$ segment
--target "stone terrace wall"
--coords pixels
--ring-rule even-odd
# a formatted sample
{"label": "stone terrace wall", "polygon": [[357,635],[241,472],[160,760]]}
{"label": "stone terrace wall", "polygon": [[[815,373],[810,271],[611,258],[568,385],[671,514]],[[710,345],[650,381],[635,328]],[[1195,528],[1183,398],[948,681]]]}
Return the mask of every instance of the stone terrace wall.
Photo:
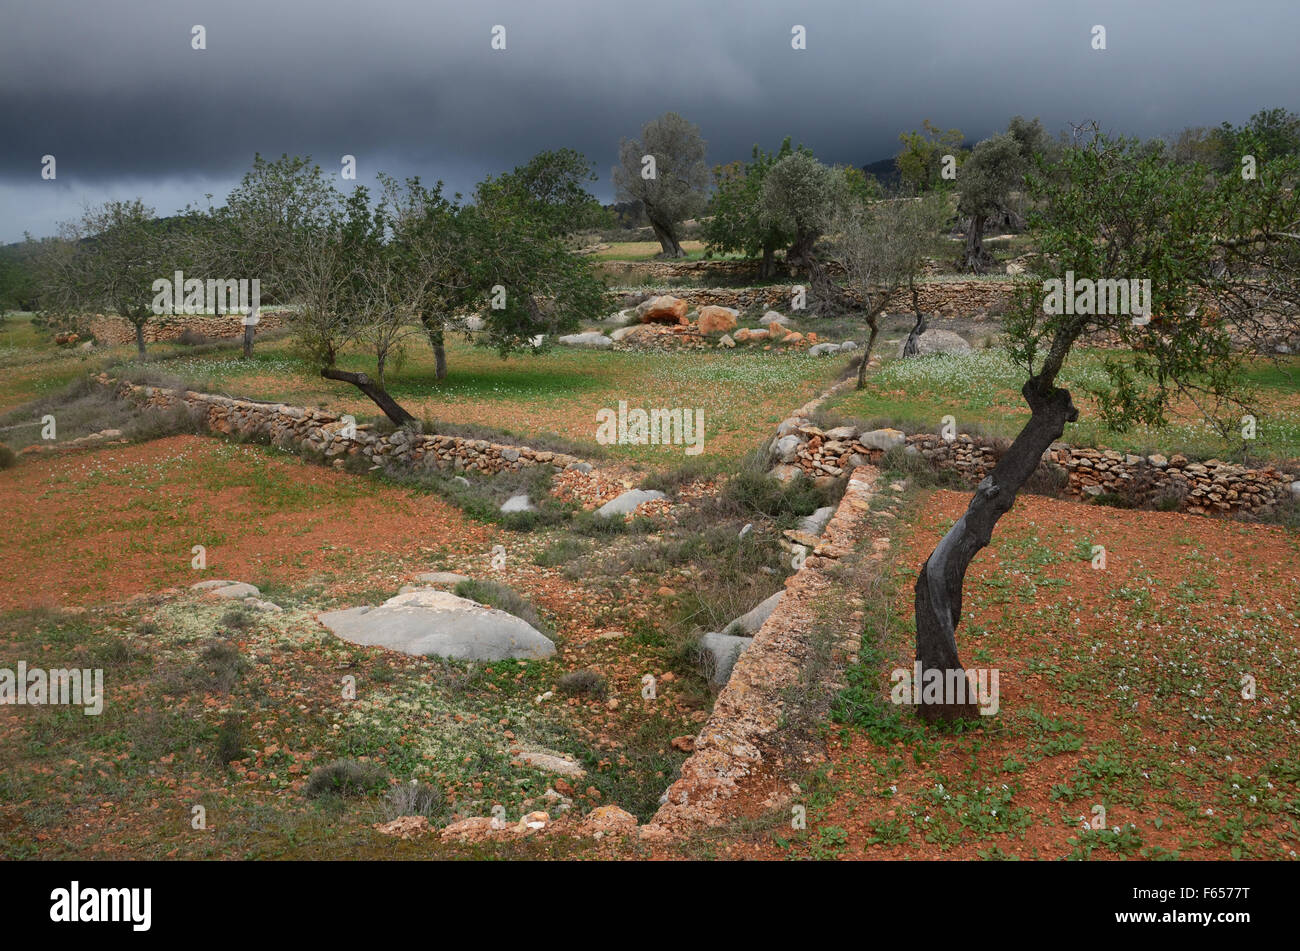
{"label": "stone terrace wall", "polygon": [[[1010,297],[1014,286],[1012,281],[972,281],[933,281],[918,284],[918,297],[923,312],[945,316],[956,315],[995,314],[1001,311]],[[757,306],[789,313],[793,284],[751,288],[675,288],[668,286],[648,294],[669,293],[688,302],[693,309],[707,305],[727,306],[742,310]],[[911,312],[910,290],[904,289],[891,298],[888,310]],[[624,293],[610,293],[611,310],[623,306]]]}
{"label": "stone terrace wall", "polygon": [[[224,315],[173,315],[154,317],[144,326],[145,342],[153,342],[177,340],[187,329],[214,339],[239,338],[243,336],[242,314],[228,314]],[[88,321],[87,325],[90,332],[100,344],[117,345],[135,343],[135,327],[117,315],[94,314]],[[262,311],[257,328],[258,333],[287,326],[288,311]]]}
{"label": "stone terrace wall", "polygon": [[296,451],[309,450],[321,453],[339,469],[348,457],[361,457],[373,464],[395,464],[403,467],[491,473],[540,465],[562,469],[583,465],[583,461],[567,454],[446,435],[417,435],[401,429],[385,436],[372,431],[369,424],[358,424],[353,439],[341,435],[347,425],[339,415],[277,403],[267,403],[215,395],[119,382],[102,375],[98,378],[101,385],[113,387],[119,398],[139,400],[142,404],[163,408],[183,404],[206,411],[206,425],[211,431],[244,438],[265,437],[277,446]]}
{"label": "stone terrace wall", "polygon": [[[1142,456],[1105,449],[1079,448],[1057,442],[1044,453],[1043,466],[1057,466],[1068,476],[1064,492],[1083,499],[1114,492],[1144,503],[1155,503],[1165,498],[1178,499],[1178,509],[1197,514],[1234,513],[1265,513],[1289,497],[1300,497],[1300,471],[1273,467],[1253,469],[1217,460],[1195,463],[1180,454],[1167,458],[1161,455]],[[800,471],[814,478],[839,477],[856,466],[878,461],[886,449],[904,446],[931,461],[936,467],[954,470],[973,485],[991,471],[998,457],[998,443],[961,434],[950,441],[929,433],[908,435],[888,429],[865,432],[848,425],[824,431],[810,424],[806,417],[793,417],[783,422],[773,447],[778,465],[773,474],[785,479]]]}

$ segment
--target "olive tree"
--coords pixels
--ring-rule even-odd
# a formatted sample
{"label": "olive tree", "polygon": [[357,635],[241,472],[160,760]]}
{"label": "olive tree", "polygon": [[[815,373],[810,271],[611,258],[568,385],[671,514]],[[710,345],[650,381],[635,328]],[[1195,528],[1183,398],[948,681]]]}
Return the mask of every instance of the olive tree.
{"label": "olive tree", "polygon": [[959,199],[957,209],[959,214],[967,218],[964,266],[975,273],[982,273],[991,261],[983,245],[985,231],[990,221],[1002,221],[1018,226],[1024,224],[1015,200],[1017,192],[1023,190],[1025,179],[1037,156],[1043,156],[1045,165],[1052,166],[1058,149],[1037,118],[1029,121],[1017,115],[1010,120],[1007,131],[990,137],[977,144],[961,167],[958,179]]}
{"label": "olive tree", "polygon": [[783,221],[774,220],[763,214],[764,183],[768,173],[775,164],[793,152],[790,138],[786,137],[777,153],[761,151],[755,144],[750,163],[734,162],[714,169],[715,189],[709,210],[709,217],[703,224],[703,236],[711,249],[724,252],[739,252],[751,257],[760,257],[760,279],[771,278],[776,273],[775,252],[789,245],[793,237]]}
{"label": "olive tree", "polygon": [[807,273],[812,290],[813,310],[836,309],[839,305],[839,291],[816,252],[817,241],[832,228],[839,210],[850,197],[850,182],[844,171],[824,164],[807,151],[795,151],[774,163],[763,180],[759,219],[764,227],[781,229],[791,237],[786,256],[787,263],[795,270]]}
{"label": "olive tree", "polygon": [[618,164],[613,167],[612,176],[618,200],[640,200],[664,256],[685,257],[679,238],[678,224],[704,207],[709,180],[709,172],[705,160],[707,146],[697,127],[677,113],[669,112],[645,124],[640,139],[625,139],[620,142]]}
{"label": "olive tree", "polygon": [[826,241],[828,259],[838,266],[843,284],[860,303],[860,313],[869,333],[859,367],[857,388],[864,388],[867,366],[880,331],[879,321],[891,299],[905,287],[909,288],[918,326],[922,331],[924,319],[920,310],[915,281],[924,268],[928,248],[947,216],[946,204],[941,196],[929,195],[872,201],[858,199],[846,202],[834,218],[831,238]]}
{"label": "olive tree", "polygon": [[179,251],[173,235],[155,216],[154,210],[137,199],[128,201],[111,201],[87,209],[79,219],[61,223],[57,240],[43,242],[36,269],[42,311],[44,315],[79,316],[99,310],[114,311],[134,328],[139,357],[146,355],[145,327],[154,315],[155,280],[171,279]]}
{"label": "olive tree", "polygon": [[[1262,299],[1283,310],[1300,304],[1300,163],[1288,158],[1263,164],[1255,181],[1231,174],[1215,180],[1203,166],[1175,164],[1162,151],[1128,139],[1111,139],[1095,131],[1065,151],[1054,175],[1041,162],[1030,183],[1040,274],[1095,280],[1150,280],[1150,298],[1142,312],[1124,312],[1122,307],[1065,307],[1046,283],[1022,282],[1004,321],[1010,357],[1026,376],[1021,392],[1031,412],[1028,422],[978,486],[966,510],[925,561],[915,585],[916,655],[924,677],[951,684],[964,676],[956,645],[965,573],[1050,446],[1079,415],[1069,391],[1058,380],[1077,342],[1088,333],[1112,332],[1131,353],[1105,360],[1108,385],[1096,391],[1103,419],[1115,430],[1136,424],[1162,425],[1171,401],[1182,394],[1229,400],[1238,390],[1245,353],[1233,347],[1233,336],[1270,317]],[[966,695],[944,692],[943,698],[923,697],[919,711],[926,719],[953,719],[978,715]]]}
{"label": "olive tree", "polygon": [[568,247],[568,239],[600,206],[586,190],[585,183],[595,179],[587,160],[574,151],[544,152],[513,172],[486,179],[476,190],[474,203],[463,210],[460,220],[465,252],[466,284],[470,298],[485,316],[487,340],[504,356],[517,350],[536,351],[533,341],[575,329],[582,320],[598,319],[604,313],[604,292],[588,261]]}

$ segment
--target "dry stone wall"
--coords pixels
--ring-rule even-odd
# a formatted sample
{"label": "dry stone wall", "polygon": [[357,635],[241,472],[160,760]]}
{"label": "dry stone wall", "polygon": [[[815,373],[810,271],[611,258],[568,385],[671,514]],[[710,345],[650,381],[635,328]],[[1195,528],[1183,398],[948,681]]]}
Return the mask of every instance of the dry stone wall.
{"label": "dry stone wall", "polygon": [[[209,315],[173,315],[153,317],[145,324],[144,335],[146,342],[169,341],[179,339],[187,330],[211,339],[239,338],[243,336],[242,314]],[[100,344],[115,345],[135,343],[135,327],[118,315],[94,314],[87,322],[87,329]],[[257,326],[258,334],[287,326],[289,314],[285,311],[262,311]]]}
{"label": "dry stone wall", "polygon": [[[1137,455],[1108,449],[1080,448],[1056,442],[1044,454],[1042,465],[1049,475],[1053,468],[1065,475],[1064,493],[1084,499],[1113,493],[1139,504],[1164,504],[1195,514],[1242,513],[1263,515],[1288,498],[1300,498],[1300,468],[1272,467],[1250,468],[1218,460],[1193,462],[1183,455]],[[999,442],[958,434],[951,441],[930,433],[908,435],[893,429],[864,431],[848,425],[822,431],[805,416],[795,416],[782,423],[773,446],[776,476],[785,480],[800,472],[811,477],[841,477],[856,466],[877,463],[887,449],[906,447],[906,451],[918,453],[938,468],[955,470],[970,484],[978,483],[995,466],[1000,450]]]}
{"label": "dry stone wall", "polygon": [[230,397],[115,381],[101,374],[99,383],[114,388],[119,398],[131,399],[144,405],[162,408],[185,404],[202,412],[209,431],[246,438],[264,438],[283,449],[318,452],[340,469],[349,457],[359,457],[374,465],[394,465],[400,467],[493,473],[545,464],[560,469],[583,466],[584,461],[567,454],[448,435],[418,434],[401,429],[387,435],[373,431],[369,424],[356,424],[355,437],[344,434],[349,425],[340,415],[278,403],[268,403]]}
{"label": "dry stone wall", "polygon": [[[1011,295],[1014,285],[1013,281],[933,281],[918,283],[918,298],[923,312],[945,316],[967,316],[1000,313]],[[745,310],[751,308],[769,308],[788,313],[795,284],[745,288],[675,288],[666,286],[647,295],[671,294],[686,301],[692,309],[713,305]],[[889,310],[910,312],[912,308],[910,292],[904,289],[890,298]],[[611,293],[609,297],[611,309],[627,306],[625,293]]]}

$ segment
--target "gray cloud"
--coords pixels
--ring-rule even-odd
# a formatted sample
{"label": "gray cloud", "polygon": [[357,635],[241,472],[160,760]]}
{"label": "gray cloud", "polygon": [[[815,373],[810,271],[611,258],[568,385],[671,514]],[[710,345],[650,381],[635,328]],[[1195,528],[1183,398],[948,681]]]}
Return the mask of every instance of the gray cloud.
{"label": "gray cloud", "polygon": [[[927,118],[977,139],[1004,125],[1011,114],[1038,115],[1052,129],[1090,118],[1115,131],[1155,135],[1192,125],[1244,120],[1260,107],[1294,107],[1300,72],[1294,52],[1300,9],[1288,0],[1259,0],[1227,6],[1207,0],[1095,0],[1083,6],[1026,0],[766,3],[699,0],[441,3],[424,0],[223,0],[219,2],[124,0],[107,4],[47,0],[6,10],[0,65],[0,240],[16,240],[25,229],[43,235],[85,203],[139,194],[165,215],[211,191],[220,199],[250,164],[253,154],[310,153],[329,170],[346,154],[356,154],[363,182],[378,170],[442,180],[465,192],[483,175],[514,166],[541,149],[571,145],[597,162],[600,197],[613,198],[607,177],[620,136],[634,135],[645,120],[671,108],[701,125],[714,163],[745,157],[754,142],[773,148],[788,133],[829,161],[863,164],[894,153],[899,132]],[[1093,23],[1107,27],[1109,49],[1095,53],[1088,44]],[[58,158],[58,181],[39,179],[41,155]],[[507,27],[507,51],[489,49],[492,25]],[[196,23],[207,29],[207,50],[191,50],[190,29]],[[808,50],[789,48],[794,23],[807,27]]]}

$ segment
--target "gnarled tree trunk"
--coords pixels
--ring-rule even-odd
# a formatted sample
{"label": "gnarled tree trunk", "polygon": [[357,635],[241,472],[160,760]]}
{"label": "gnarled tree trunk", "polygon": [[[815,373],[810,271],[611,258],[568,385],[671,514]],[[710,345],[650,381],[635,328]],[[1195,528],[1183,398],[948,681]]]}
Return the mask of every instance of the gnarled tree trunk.
{"label": "gnarled tree trunk", "polygon": [[[996,523],[1011,508],[1018,493],[1040,463],[1043,452],[1064,433],[1064,423],[1076,420],[1078,413],[1067,390],[1056,388],[1035,377],[1025,384],[1022,392],[1032,411],[1031,418],[988,476],[979,484],[965,514],[952,527],[927,559],[915,584],[916,654],[923,680],[929,670],[939,670],[944,683],[948,683],[948,671],[957,671],[965,679],[955,640],[955,631],[961,619],[962,591],[966,571],[974,556],[989,543]],[[955,697],[944,697],[940,703],[921,703],[918,709],[924,720],[950,720],[978,716],[978,709],[967,692],[962,703]]]}
{"label": "gnarled tree trunk", "polygon": [[927,329],[927,317],[921,310],[919,303],[919,296],[914,278],[909,283],[915,318],[915,322],[904,344],[902,351],[902,357],[909,357],[919,355],[919,338]]}
{"label": "gnarled tree trunk", "polygon": [[808,276],[810,304],[809,311],[814,314],[831,315],[841,310],[842,298],[840,289],[814,251],[816,243],[820,236],[817,232],[807,232],[799,235],[787,251],[786,260],[790,266],[804,270]]}
{"label": "gnarled tree trunk", "polygon": [[350,383],[358,388],[374,402],[394,424],[399,426],[415,421],[414,417],[396,402],[383,387],[377,384],[365,373],[344,371],[331,366],[321,369],[321,377]]}
{"label": "gnarled tree trunk", "polygon": [[983,247],[983,237],[987,219],[984,215],[972,215],[967,230],[965,256],[965,267],[969,268],[973,273],[982,274],[987,263]]}
{"label": "gnarled tree trunk", "polygon": [[662,219],[654,215],[648,215],[649,221],[656,238],[661,245],[661,254],[676,258],[685,257],[686,253],[677,239],[673,223]]}
{"label": "gnarled tree trunk", "polygon": [[446,360],[444,330],[441,320],[422,314],[420,318],[435,357],[435,378],[440,381],[446,377]]}

